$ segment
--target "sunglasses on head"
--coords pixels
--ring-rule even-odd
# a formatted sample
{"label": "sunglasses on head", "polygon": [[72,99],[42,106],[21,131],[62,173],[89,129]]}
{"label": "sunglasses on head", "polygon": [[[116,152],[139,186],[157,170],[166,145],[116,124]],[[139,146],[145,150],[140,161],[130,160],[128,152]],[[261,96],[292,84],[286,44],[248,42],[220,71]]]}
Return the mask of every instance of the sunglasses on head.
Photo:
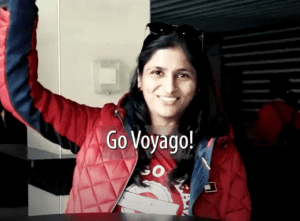
{"label": "sunglasses on head", "polygon": [[194,39],[198,39],[201,34],[203,34],[200,30],[189,25],[184,25],[176,26],[178,25],[173,25],[163,22],[155,22],[153,23],[148,23],[146,26],[146,30],[148,26],[149,28],[151,33],[155,35],[165,35],[169,34],[174,30],[178,32],[178,33],[190,38]]}

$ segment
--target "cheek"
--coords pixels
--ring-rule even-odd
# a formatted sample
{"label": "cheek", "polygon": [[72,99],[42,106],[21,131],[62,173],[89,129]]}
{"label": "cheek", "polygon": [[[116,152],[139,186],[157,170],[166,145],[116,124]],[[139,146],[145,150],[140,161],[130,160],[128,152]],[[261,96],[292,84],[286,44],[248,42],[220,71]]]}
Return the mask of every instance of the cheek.
{"label": "cheek", "polygon": [[158,82],[150,78],[146,78],[145,77],[144,82],[148,82],[145,84],[143,84],[143,90],[147,93],[151,93],[155,91],[155,90],[158,86]]}
{"label": "cheek", "polygon": [[143,85],[143,89],[142,91],[145,99],[147,100],[151,99],[151,97],[153,93],[154,89],[153,91],[153,85],[147,82],[148,83]]}
{"label": "cheek", "polygon": [[190,84],[186,84],[182,90],[187,96],[191,96],[193,97],[196,93],[196,84],[194,83],[188,83]]}

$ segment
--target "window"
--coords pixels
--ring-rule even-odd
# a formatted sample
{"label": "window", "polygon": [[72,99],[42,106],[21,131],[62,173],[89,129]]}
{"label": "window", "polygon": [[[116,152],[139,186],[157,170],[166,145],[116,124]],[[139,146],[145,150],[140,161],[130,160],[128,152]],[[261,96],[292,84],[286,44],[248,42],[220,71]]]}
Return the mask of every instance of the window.
{"label": "window", "polygon": [[256,113],[264,103],[269,101],[273,98],[270,92],[270,78],[275,74],[281,74],[288,77],[290,82],[290,88],[296,95],[298,99],[297,108],[299,111],[300,107],[300,25],[294,25],[271,26],[232,32],[223,34],[220,48],[221,54],[222,91],[225,109],[228,111],[229,116],[233,117],[239,116],[246,121],[254,121],[256,117]]}

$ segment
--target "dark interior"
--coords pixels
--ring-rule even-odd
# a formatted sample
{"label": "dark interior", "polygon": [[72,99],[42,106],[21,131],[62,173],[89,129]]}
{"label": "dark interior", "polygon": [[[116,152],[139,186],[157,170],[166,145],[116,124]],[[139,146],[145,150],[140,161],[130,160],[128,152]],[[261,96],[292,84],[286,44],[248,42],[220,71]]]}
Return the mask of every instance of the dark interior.
{"label": "dark interior", "polygon": [[296,95],[298,99],[297,110],[300,109],[300,15],[300,1],[260,1],[256,0],[226,1],[221,0],[211,1],[200,0],[190,1],[178,0],[174,1],[168,0],[163,1],[151,0],[151,22],[163,21],[173,24],[188,24],[198,28],[204,32],[204,44],[210,59],[218,90],[221,92],[223,105],[228,114],[230,122],[234,126],[235,143],[244,161],[247,173],[248,185],[250,191],[252,204],[252,220],[271,220],[271,218],[279,218],[279,215],[288,216],[295,214],[294,203],[296,190],[292,186],[297,172],[296,167],[292,166],[292,162],[296,162],[296,146],[282,146],[278,145],[267,148],[252,145],[252,127],[257,118],[257,113],[263,104],[273,99],[270,90],[270,78],[277,73],[289,77],[291,83],[290,88]]}

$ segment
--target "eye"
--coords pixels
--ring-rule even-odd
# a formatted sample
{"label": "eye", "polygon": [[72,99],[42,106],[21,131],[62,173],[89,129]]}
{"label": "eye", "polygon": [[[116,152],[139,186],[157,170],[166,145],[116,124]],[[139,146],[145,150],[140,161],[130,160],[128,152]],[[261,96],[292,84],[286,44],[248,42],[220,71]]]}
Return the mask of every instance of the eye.
{"label": "eye", "polygon": [[178,77],[181,78],[189,78],[190,76],[190,74],[185,72],[181,72],[183,73],[178,73]]}
{"label": "eye", "polygon": [[164,73],[160,70],[154,70],[150,73],[158,76],[160,76]]}

